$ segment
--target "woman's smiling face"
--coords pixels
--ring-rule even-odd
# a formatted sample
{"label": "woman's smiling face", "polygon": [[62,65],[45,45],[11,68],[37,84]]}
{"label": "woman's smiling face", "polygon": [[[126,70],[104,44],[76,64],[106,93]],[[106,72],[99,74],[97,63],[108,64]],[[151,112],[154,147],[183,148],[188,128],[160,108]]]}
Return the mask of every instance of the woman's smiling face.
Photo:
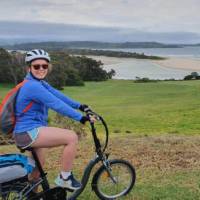
{"label": "woman's smiling face", "polygon": [[33,75],[35,78],[40,79],[44,79],[46,76],[48,72],[49,63],[44,59],[37,59],[33,61],[32,60],[29,70]]}

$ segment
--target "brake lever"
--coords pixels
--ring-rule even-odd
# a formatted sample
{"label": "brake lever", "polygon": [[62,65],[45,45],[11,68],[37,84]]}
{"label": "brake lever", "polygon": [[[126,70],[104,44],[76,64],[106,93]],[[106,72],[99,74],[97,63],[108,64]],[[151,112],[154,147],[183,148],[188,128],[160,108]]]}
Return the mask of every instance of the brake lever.
{"label": "brake lever", "polygon": [[86,113],[87,116],[93,116],[96,120],[100,121],[101,119],[101,117],[96,113],[91,110],[88,110]]}

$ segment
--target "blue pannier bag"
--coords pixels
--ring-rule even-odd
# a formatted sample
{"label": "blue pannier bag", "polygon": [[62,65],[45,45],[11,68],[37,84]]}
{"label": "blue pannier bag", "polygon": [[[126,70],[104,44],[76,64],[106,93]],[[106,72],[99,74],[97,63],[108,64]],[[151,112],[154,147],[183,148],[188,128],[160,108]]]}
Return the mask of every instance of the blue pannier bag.
{"label": "blue pannier bag", "polygon": [[24,155],[20,154],[3,154],[5,155],[0,155],[0,184],[3,183],[20,178],[24,177],[30,173],[32,172],[35,167],[35,161],[30,158]]}

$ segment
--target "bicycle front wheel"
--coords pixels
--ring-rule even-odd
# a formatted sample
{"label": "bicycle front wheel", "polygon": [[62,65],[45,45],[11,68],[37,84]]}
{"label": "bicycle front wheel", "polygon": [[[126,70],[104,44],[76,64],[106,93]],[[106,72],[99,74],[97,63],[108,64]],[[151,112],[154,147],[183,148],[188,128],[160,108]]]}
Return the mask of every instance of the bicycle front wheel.
{"label": "bicycle front wheel", "polygon": [[108,168],[103,165],[98,169],[93,178],[92,185],[92,187],[94,191],[99,198],[103,200],[110,200],[115,199],[128,194],[131,190],[133,187],[135,183],[136,175],[134,167],[128,162],[124,160],[118,159],[107,161],[109,162],[109,166]]}

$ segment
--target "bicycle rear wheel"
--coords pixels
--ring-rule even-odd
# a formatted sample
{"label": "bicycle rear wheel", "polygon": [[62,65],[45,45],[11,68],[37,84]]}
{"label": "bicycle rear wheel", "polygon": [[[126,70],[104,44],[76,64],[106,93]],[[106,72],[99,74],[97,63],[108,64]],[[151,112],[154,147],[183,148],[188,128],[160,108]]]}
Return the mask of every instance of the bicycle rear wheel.
{"label": "bicycle rear wheel", "polygon": [[18,190],[14,190],[14,189],[8,192],[8,193],[3,196],[2,195],[2,200],[28,200],[26,197],[22,198],[20,198],[19,193],[19,191]]}
{"label": "bicycle rear wheel", "polygon": [[109,174],[108,169],[103,165],[98,169],[93,178],[92,185],[92,187],[94,191],[99,198],[103,200],[110,200],[115,199],[128,194],[131,190],[133,187],[135,183],[136,176],[134,167],[128,162],[124,160],[119,159],[115,159],[115,160],[108,161],[110,166],[109,169],[111,173],[112,174]]}
{"label": "bicycle rear wheel", "polygon": [[20,195],[22,191],[26,186],[26,183],[21,183],[18,181],[15,182],[17,183],[11,182],[9,183],[11,184],[5,185],[4,186],[0,188],[1,193],[0,196],[0,200],[2,199],[3,200],[26,200],[27,198]]}

